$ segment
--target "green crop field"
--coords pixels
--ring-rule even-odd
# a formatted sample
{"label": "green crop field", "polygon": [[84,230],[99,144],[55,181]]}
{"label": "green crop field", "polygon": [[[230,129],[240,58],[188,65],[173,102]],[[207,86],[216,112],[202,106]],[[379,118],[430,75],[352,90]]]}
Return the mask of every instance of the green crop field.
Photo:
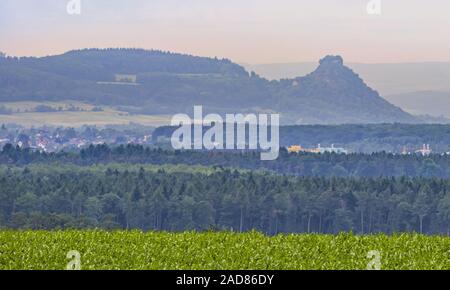
{"label": "green crop field", "polygon": [[79,267],[86,270],[97,269],[177,269],[184,270],[195,269],[216,270],[233,269],[252,270],[273,269],[349,269],[364,270],[368,268],[375,269],[450,269],[449,251],[450,247],[450,239],[445,237],[431,237],[409,234],[389,236],[384,235],[366,236],[357,236],[352,234],[328,235],[281,235],[270,237],[254,232],[241,234],[233,233],[145,233],[138,231],[118,231],[114,232],[98,231],[1,231],[0,236],[0,269],[63,269]]}

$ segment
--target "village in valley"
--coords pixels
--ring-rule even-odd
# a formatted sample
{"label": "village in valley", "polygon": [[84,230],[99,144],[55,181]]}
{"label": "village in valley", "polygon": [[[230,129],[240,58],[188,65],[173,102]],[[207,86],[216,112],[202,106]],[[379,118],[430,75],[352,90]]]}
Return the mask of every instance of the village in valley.
{"label": "village in valley", "polygon": [[91,127],[87,126],[79,129],[71,128],[52,128],[48,127],[36,128],[31,128],[27,129],[19,127],[7,127],[3,125],[0,130],[0,149],[7,144],[38,151],[47,152],[54,152],[62,150],[79,149],[94,145],[106,144],[115,145],[128,144],[149,145],[151,140],[150,130],[145,127],[133,129],[128,129],[113,126],[104,128]]}

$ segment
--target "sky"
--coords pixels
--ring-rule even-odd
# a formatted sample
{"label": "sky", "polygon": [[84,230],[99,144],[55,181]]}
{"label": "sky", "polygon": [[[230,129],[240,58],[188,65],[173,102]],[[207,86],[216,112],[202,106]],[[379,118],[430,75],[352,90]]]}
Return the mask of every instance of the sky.
{"label": "sky", "polygon": [[[158,49],[204,56],[229,58],[236,62],[253,64],[316,61],[328,54],[340,54],[348,62],[379,63],[450,61],[450,0],[381,0],[381,14],[368,14],[367,7],[369,0],[132,0],[0,0],[0,51],[16,56],[43,56],[63,53],[69,50],[82,48],[131,47]],[[81,1],[81,14],[71,14],[67,13],[67,4],[71,1]]]}

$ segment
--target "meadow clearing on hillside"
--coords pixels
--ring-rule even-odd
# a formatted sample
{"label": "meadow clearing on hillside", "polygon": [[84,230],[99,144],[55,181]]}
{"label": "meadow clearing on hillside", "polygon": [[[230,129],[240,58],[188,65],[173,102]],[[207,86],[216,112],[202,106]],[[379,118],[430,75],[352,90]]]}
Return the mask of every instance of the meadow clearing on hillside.
{"label": "meadow clearing on hillside", "polygon": [[[121,111],[115,108],[106,106],[99,106],[100,111],[93,110],[97,106],[75,101],[47,102],[33,102],[0,102],[0,106],[12,112],[8,114],[0,114],[0,124],[12,123],[21,125],[25,127],[50,126],[77,127],[81,127],[84,125],[94,126],[117,125],[126,125],[133,123],[156,127],[170,124],[170,116],[164,115],[151,115],[131,114],[127,112]],[[55,109],[61,109],[61,111],[49,112],[36,112],[35,109],[39,106],[44,106]],[[70,107],[80,109],[77,111],[70,111]]]}

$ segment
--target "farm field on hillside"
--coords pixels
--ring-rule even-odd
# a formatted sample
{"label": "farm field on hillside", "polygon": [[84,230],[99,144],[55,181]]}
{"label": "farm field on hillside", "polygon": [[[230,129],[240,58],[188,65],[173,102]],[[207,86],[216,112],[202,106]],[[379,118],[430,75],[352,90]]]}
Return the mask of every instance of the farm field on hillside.
{"label": "farm field on hillside", "polygon": [[249,269],[255,270],[276,269],[339,269],[343,270],[388,269],[402,270],[407,269],[450,269],[449,251],[450,247],[450,239],[445,237],[430,237],[412,234],[388,236],[384,235],[358,236],[352,234],[328,235],[281,235],[270,237],[254,232],[240,234],[221,232],[196,233],[192,232],[178,233],[145,233],[138,231],[56,231],[52,232],[38,231],[1,231],[0,236],[0,269],[64,269],[78,265],[84,270],[103,269],[175,269],[179,270],[202,269],[208,270]]}
{"label": "farm field on hillside", "polygon": [[[170,124],[170,116],[162,115],[147,115],[131,114],[106,106],[100,106],[101,111],[92,111],[95,106],[75,101],[68,101],[66,102],[0,102],[0,106],[12,111],[10,114],[0,114],[0,124],[5,123],[12,123],[21,125],[25,127],[40,126],[82,127],[84,125],[94,126],[117,125],[127,125],[131,123],[136,123],[149,126],[161,126]],[[48,112],[38,112],[34,111],[37,106],[45,106],[55,109],[62,108],[62,111]],[[69,107],[74,107],[82,111],[66,111]],[[20,109],[20,112],[15,111]]]}

